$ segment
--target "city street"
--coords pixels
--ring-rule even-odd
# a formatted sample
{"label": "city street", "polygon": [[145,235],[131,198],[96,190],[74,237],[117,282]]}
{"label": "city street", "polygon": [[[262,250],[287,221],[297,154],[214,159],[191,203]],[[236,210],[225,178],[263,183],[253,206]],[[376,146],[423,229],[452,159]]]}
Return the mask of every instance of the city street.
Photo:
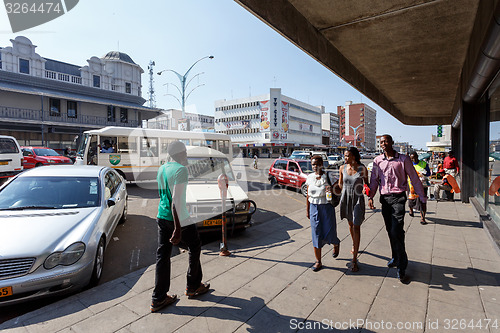
{"label": "city street", "polygon": [[[155,220],[159,201],[156,183],[151,183],[127,184],[129,209],[127,222],[117,227],[105,253],[105,263],[100,284],[110,281],[141,268],[146,267],[154,263],[157,243],[157,229]],[[258,209],[252,218],[252,225],[257,225],[283,215],[303,208],[305,204],[305,199],[301,193],[292,188],[271,188],[267,177],[269,168],[274,159],[260,158],[257,171],[251,167],[252,158],[234,159],[233,166],[237,171],[243,166],[247,176],[242,178],[241,186],[247,191],[249,199],[254,200]],[[36,309],[64,297],[64,296],[2,308],[0,316],[0,323],[12,318]],[[217,242],[221,239],[219,234],[211,234],[202,236],[203,243]],[[174,246],[172,257],[180,253],[180,249]],[[229,238],[229,248],[231,245],[231,238]]]}

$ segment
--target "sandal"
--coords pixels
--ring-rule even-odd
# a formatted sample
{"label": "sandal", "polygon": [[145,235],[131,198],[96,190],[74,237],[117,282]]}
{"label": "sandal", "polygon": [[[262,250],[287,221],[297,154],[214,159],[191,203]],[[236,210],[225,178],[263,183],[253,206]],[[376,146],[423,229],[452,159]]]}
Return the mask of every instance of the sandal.
{"label": "sandal", "polygon": [[350,271],[353,272],[357,272],[359,271],[359,267],[358,266],[357,261],[352,261],[351,264]]}
{"label": "sandal", "polygon": [[310,268],[315,272],[316,272],[322,269],[323,266],[322,265],[319,261],[316,261],[314,265]]}
{"label": "sandal", "polygon": [[156,302],[158,301],[153,301],[150,307],[150,311],[153,313],[158,311],[167,306],[174,303],[177,299],[177,295],[173,294],[174,295],[167,295],[165,299],[162,301]]}
{"label": "sandal", "polygon": [[195,290],[192,290],[186,289],[185,294],[190,299],[197,296],[207,293],[210,289],[210,283],[205,283],[201,282],[199,287]]}

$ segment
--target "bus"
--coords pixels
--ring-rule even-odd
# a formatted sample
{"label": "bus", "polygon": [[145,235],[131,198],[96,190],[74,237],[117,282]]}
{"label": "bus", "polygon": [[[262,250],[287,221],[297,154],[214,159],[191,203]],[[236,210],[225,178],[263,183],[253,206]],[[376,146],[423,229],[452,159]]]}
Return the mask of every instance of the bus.
{"label": "bus", "polygon": [[228,135],[217,133],[182,131],[139,128],[109,127],[84,132],[77,150],[76,164],[100,165],[110,167],[116,170],[125,180],[133,182],[137,181],[156,180],[158,168],[165,163],[167,148],[170,142],[178,140],[189,146],[207,147],[218,151],[227,156],[230,161],[233,157],[231,140]]}

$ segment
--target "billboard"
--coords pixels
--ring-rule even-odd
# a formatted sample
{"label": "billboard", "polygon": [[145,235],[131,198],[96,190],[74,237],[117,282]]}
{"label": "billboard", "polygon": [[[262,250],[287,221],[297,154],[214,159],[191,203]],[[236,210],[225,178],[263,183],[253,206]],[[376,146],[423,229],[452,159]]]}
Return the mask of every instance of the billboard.
{"label": "billboard", "polygon": [[259,102],[260,112],[260,121],[261,119],[260,126],[260,131],[263,132],[269,132],[270,130],[270,119],[269,100],[265,100],[267,101],[261,101]]}

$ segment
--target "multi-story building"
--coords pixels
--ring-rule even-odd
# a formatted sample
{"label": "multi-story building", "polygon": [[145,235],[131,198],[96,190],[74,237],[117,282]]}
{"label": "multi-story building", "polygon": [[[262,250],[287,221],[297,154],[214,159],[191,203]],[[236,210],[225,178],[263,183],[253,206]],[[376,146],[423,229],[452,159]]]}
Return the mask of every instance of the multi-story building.
{"label": "multi-story building", "polygon": [[337,110],[340,120],[340,133],[341,141],[345,142],[349,144],[368,151],[375,151],[376,147],[376,110],[364,103],[352,104],[352,101],[347,101],[344,106],[338,106]]}
{"label": "multi-story building", "polygon": [[443,152],[451,149],[451,125],[442,125],[442,136],[440,137],[437,136],[437,128],[436,131],[436,135],[431,135],[431,141],[426,143],[427,150],[430,151]]}
{"label": "multi-story building", "polygon": [[142,121],[158,115],[159,111],[142,106],[146,100],[141,97],[141,75],[144,71],[127,54],[119,52],[111,52],[100,58],[92,56],[84,67],[42,57],[34,51],[36,47],[27,37],[18,36],[12,41],[12,46],[0,48],[0,133],[15,136],[22,145],[43,145],[58,149],[69,146],[75,148],[76,139],[84,130],[113,126],[139,127]]}
{"label": "multi-story building", "polygon": [[[322,113],[322,125],[323,135],[324,141],[323,139],[323,144],[328,145],[330,151],[334,151],[340,144],[340,131],[339,118],[338,114],[334,113]],[[328,134],[328,141],[325,140],[325,134]]]}
{"label": "multi-story building", "polygon": [[162,110],[160,116],[147,120],[147,127],[150,128],[160,129],[177,130],[206,131],[214,131],[214,116],[205,115],[185,112],[185,116],[183,119],[181,110],[172,109]]}
{"label": "multi-story building", "polygon": [[269,94],[227,101],[221,100],[215,102],[215,132],[225,133],[231,136],[233,143],[240,147],[244,155],[257,154],[265,156],[289,155],[294,149],[313,148],[326,148],[322,143],[321,115],[324,111],[324,107],[316,107],[281,94],[281,88],[271,88]]}
{"label": "multi-story building", "polygon": [[376,147],[375,151],[379,153],[381,153],[383,151],[380,145],[380,141],[382,137],[382,135],[377,135],[376,138]]}

